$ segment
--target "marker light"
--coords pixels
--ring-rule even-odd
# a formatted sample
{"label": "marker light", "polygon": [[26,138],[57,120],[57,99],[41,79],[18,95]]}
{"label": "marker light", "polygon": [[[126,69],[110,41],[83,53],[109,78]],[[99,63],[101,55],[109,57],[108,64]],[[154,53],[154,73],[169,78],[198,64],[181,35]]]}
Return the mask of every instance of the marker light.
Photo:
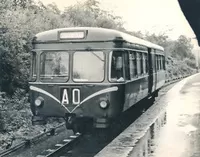
{"label": "marker light", "polygon": [[85,37],[85,33],[80,31],[76,32],[60,32],[60,39],[83,39]]}
{"label": "marker light", "polygon": [[44,99],[42,97],[38,97],[35,101],[35,106],[40,107],[42,104],[43,106]]}
{"label": "marker light", "polygon": [[108,107],[108,103],[105,101],[101,101],[99,105],[100,105],[100,107],[104,109]]}

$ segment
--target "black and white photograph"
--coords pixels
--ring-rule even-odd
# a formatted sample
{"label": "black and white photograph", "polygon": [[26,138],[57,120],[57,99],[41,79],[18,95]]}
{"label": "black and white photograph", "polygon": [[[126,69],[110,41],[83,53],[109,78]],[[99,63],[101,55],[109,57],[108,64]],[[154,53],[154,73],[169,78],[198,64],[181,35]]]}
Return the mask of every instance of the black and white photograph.
{"label": "black and white photograph", "polygon": [[200,157],[200,0],[83,0],[0,0],[0,157]]}

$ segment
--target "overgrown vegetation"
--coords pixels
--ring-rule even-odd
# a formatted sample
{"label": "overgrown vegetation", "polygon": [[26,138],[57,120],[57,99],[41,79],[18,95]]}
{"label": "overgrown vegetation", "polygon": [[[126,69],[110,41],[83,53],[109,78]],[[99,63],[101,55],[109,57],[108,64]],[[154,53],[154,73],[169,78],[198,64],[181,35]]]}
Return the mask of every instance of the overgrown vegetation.
{"label": "overgrown vegetation", "polygon": [[[42,3],[36,4],[31,0],[0,0],[0,93],[0,132],[4,133],[18,131],[22,128],[25,130],[30,130],[31,126],[30,120],[31,114],[27,100],[28,82],[30,62],[30,54],[31,46],[30,42],[32,38],[36,33],[50,29],[75,26],[88,26],[110,28],[120,30],[126,32],[123,26],[122,18],[111,14],[99,7],[99,2],[95,0],[87,0],[86,2],[77,4],[66,8],[62,13],[54,3],[47,6],[43,5]],[[180,36],[179,39],[174,41],[169,39],[165,34],[157,35],[149,33],[150,34],[143,34],[140,32],[127,32],[132,34],[160,45],[164,47],[166,51],[167,61],[167,77],[172,78],[181,75],[189,74],[194,71],[195,63],[194,55],[191,53],[192,47],[189,39],[184,36]]]}
{"label": "overgrown vegetation", "polygon": [[195,61],[195,57],[192,52],[192,49],[193,47],[190,40],[186,37],[182,35],[176,40],[170,40],[168,36],[164,35],[160,35],[156,36],[155,34],[151,34],[146,36],[146,39],[152,42],[162,46],[164,47],[166,56],[166,69],[167,69],[166,73],[167,79],[170,79],[185,75],[194,73],[195,71],[196,66]]}

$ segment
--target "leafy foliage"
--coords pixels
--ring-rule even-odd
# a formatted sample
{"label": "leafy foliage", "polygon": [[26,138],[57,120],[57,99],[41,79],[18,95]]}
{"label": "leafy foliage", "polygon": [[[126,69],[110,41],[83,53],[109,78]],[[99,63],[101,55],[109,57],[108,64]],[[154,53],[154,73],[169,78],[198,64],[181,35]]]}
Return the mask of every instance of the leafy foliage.
{"label": "leafy foliage", "polygon": [[33,36],[39,32],[51,29],[63,27],[78,26],[92,26],[110,28],[118,29],[122,29],[123,22],[120,17],[114,16],[103,10],[99,8],[99,2],[95,0],[89,0],[83,3],[77,4],[73,6],[67,7],[63,13],[59,10],[55,4],[51,4],[47,6],[43,5],[41,2],[37,5],[31,0],[14,0],[9,3],[5,0],[1,0],[0,7],[2,9],[0,13],[0,28],[5,28],[6,32],[1,33],[0,38],[0,70],[1,68],[0,85],[1,91],[4,91],[11,95],[13,94],[16,88],[28,89],[27,82],[29,76],[30,60],[30,53],[31,47],[30,42]]}

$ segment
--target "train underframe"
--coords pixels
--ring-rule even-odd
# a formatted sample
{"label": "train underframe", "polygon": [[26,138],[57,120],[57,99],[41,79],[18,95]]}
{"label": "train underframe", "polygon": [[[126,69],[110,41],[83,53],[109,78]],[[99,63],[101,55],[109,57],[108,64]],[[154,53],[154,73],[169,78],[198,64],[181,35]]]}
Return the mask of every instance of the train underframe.
{"label": "train underframe", "polygon": [[[74,133],[80,132],[84,132],[89,129],[94,128],[108,128],[110,124],[111,119],[107,118],[100,118],[82,117],[77,117],[76,114],[70,113],[66,113],[65,118],[64,116],[65,124],[66,128],[70,130],[73,130]],[[37,116],[32,116],[32,124],[35,125],[45,125],[47,122],[47,117]]]}

